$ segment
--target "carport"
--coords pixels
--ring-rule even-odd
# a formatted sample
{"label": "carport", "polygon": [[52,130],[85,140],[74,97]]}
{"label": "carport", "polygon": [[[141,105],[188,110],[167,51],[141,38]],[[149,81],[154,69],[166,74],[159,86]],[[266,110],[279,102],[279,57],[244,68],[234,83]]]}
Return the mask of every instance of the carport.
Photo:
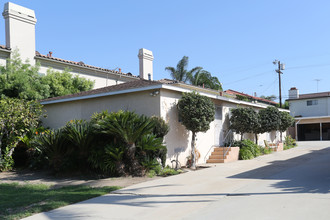
{"label": "carport", "polygon": [[321,117],[304,117],[296,118],[295,128],[296,136],[296,140],[301,141],[310,141],[321,140],[319,141],[326,140],[330,140],[330,116],[323,116]]}

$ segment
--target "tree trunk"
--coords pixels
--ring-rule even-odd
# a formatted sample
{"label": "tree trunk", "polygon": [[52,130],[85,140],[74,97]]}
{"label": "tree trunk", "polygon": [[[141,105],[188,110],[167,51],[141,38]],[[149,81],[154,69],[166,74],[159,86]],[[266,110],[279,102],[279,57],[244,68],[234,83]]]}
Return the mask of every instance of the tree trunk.
{"label": "tree trunk", "polygon": [[254,144],[258,145],[258,134],[255,134],[255,141],[256,143]]}
{"label": "tree trunk", "polygon": [[192,150],[191,155],[191,167],[192,169],[196,169],[196,158],[195,149],[195,145],[196,133],[194,132],[192,132],[192,136],[191,149]]}

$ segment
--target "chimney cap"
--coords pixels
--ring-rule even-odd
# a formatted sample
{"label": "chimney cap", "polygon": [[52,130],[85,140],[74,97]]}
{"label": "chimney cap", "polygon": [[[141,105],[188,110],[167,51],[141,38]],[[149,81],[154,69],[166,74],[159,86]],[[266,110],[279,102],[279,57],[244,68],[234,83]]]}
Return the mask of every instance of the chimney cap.
{"label": "chimney cap", "polygon": [[297,88],[295,87],[291,87],[290,90],[297,90]]}

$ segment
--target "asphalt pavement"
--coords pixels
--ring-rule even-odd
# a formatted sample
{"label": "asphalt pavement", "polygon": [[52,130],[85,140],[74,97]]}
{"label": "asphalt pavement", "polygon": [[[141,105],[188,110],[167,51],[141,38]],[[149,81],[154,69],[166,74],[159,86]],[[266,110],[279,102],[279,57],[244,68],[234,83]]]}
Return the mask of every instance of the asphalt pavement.
{"label": "asphalt pavement", "polygon": [[95,198],[47,212],[25,218],[30,220],[53,219],[171,219],[226,219],[230,220],[241,219],[297,219],[301,220],[306,219],[330,219],[330,142],[299,142],[296,148],[259,157],[252,160],[220,164],[215,167],[194,171],[171,177],[146,182],[128,187],[100,197]]}

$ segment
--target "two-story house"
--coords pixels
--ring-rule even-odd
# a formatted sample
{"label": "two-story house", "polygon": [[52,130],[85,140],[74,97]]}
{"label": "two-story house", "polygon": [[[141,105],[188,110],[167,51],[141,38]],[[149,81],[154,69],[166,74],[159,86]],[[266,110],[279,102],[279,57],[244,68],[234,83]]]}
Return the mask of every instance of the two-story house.
{"label": "two-story house", "polygon": [[289,90],[289,102],[290,114],[296,119],[295,128],[295,132],[296,140],[301,141],[324,140],[330,140],[330,92],[326,92],[305,94],[300,94],[297,88],[294,87]]}

